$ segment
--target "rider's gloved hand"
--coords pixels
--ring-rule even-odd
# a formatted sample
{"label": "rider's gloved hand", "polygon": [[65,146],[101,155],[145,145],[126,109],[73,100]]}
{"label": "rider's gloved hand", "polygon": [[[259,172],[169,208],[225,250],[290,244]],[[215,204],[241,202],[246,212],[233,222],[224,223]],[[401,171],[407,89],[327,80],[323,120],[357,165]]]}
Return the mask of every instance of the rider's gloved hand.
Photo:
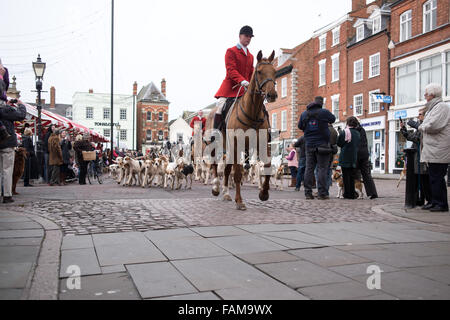
{"label": "rider's gloved hand", "polygon": [[241,86],[248,87],[249,86],[249,82],[245,80],[244,79],[241,83]]}

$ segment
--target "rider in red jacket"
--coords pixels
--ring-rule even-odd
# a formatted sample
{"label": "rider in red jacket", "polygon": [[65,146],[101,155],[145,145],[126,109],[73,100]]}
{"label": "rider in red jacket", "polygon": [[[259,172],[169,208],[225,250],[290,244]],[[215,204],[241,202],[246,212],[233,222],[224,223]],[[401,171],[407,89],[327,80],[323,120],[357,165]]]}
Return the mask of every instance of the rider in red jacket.
{"label": "rider in red jacket", "polygon": [[226,77],[215,96],[218,99],[217,104],[217,109],[214,120],[214,129],[218,129],[222,121],[222,110],[226,100],[226,98],[234,98],[239,97],[245,94],[245,89],[240,86],[248,87],[250,81],[254,71],[253,62],[254,62],[254,58],[247,48],[250,43],[253,36],[253,29],[249,26],[245,26],[241,28],[239,38],[239,43],[234,47],[228,49],[225,56],[226,73]]}
{"label": "rider in red jacket", "polygon": [[[201,109],[198,113],[198,115],[193,118],[190,124],[190,127],[194,129],[194,126],[195,122],[201,122],[202,134],[203,136],[206,128],[206,118],[203,117],[203,112]],[[192,134],[193,136],[194,134],[194,130]]]}

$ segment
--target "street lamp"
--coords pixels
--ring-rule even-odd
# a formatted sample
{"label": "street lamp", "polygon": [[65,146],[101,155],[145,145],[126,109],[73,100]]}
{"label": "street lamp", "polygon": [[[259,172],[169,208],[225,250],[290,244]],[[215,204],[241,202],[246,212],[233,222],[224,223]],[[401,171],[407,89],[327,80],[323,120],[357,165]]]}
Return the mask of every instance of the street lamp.
{"label": "street lamp", "polygon": [[32,63],[32,64],[36,79],[36,88],[38,95],[37,107],[38,111],[38,139],[36,144],[37,148],[37,152],[36,152],[38,160],[40,176],[44,179],[43,172],[43,157],[43,144],[42,146],[43,140],[42,131],[41,112],[42,108],[41,93],[43,87],[42,82],[46,67],[46,63],[41,60],[40,54],[38,54],[37,61]]}

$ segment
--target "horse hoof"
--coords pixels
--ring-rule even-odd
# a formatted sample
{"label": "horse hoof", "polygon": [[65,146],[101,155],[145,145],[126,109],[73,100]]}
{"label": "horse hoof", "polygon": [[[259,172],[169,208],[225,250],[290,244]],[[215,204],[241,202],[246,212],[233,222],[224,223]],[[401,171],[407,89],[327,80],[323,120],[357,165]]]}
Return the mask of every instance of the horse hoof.
{"label": "horse hoof", "polygon": [[226,201],[232,201],[232,199],[230,195],[229,194],[225,194],[227,195],[224,195],[223,200]]}
{"label": "horse hoof", "polygon": [[236,203],[236,209],[239,210],[243,211],[247,210],[247,209],[244,203]]}
{"label": "horse hoof", "polygon": [[220,192],[216,190],[212,190],[213,197],[214,196],[216,197],[219,196]]}
{"label": "horse hoof", "polygon": [[262,201],[267,201],[269,198],[269,194],[266,190],[266,192],[262,191],[259,194],[259,199]]}

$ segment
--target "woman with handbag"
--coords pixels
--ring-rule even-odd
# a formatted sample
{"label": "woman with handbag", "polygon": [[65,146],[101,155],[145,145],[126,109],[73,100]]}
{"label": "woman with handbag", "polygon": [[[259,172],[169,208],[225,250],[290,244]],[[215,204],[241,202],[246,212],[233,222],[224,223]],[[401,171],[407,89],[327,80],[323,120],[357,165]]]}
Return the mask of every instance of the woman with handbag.
{"label": "woman with handbag", "polygon": [[344,198],[349,199],[356,199],[357,197],[355,189],[354,176],[354,171],[356,167],[357,163],[357,158],[358,150],[360,142],[360,133],[355,129],[358,125],[358,120],[352,116],[347,118],[346,125],[347,125],[344,131],[340,130],[339,136],[337,141],[337,145],[341,148],[339,159],[339,164],[342,168],[344,187]]}
{"label": "woman with handbag", "polygon": [[89,141],[88,142],[89,136],[90,135],[83,135],[85,136],[78,135],[75,142],[73,146],[73,148],[75,152],[75,156],[76,162],[79,168],[79,184],[82,185],[86,185],[86,178],[88,163],[90,161],[85,161],[83,158],[83,151],[92,151],[93,149]]}

